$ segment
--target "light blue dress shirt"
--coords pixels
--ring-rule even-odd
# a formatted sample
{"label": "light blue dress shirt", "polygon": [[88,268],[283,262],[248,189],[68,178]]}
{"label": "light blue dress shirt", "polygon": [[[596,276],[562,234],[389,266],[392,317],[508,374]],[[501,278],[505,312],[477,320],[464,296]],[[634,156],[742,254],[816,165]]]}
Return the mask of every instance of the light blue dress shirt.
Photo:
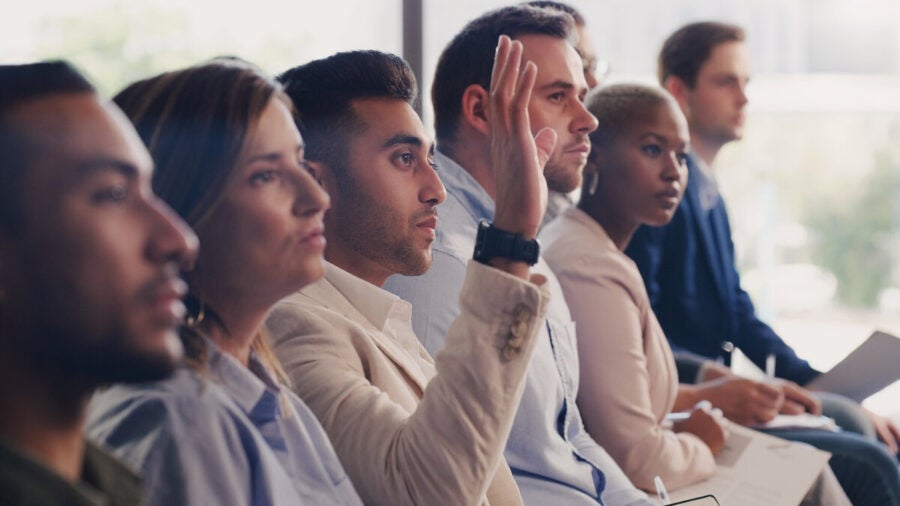
{"label": "light blue dress shirt", "polygon": [[303,402],[287,388],[281,388],[258,359],[252,354],[247,368],[207,340],[208,351],[207,370],[199,373],[184,365],[168,380],[137,385],[118,385],[96,394],[89,408],[88,435],[106,446],[141,472],[149,505],[268,505],[327,504],[362,505],[320,424]]}
{"label": "light blue dress shirt", "polygon": [[[608,453],[586,433],[575,401],[578,388],[579,368],[574,327],[560,287],[547,265],[541,260],[531,271],[546,277],[551,296],[547,320],[530,365],[524,392],[505,451],[505,455],[526,503],[530,505],[558,504],[623,506],[656,504],[634,487]],[[447,190],[447,199],[438,209],[439,219],[431,269],[424,275],[416,277],[392,276],[384,288],[413,303],[413,330],[433,356],[442,348],[447,330],[459,312],[458,298],[465,275],[465,264],[472,256],[479,219],[493,219],[495,203],[484,190],[462,167],[438,151],[435,156],[439,175]]]}

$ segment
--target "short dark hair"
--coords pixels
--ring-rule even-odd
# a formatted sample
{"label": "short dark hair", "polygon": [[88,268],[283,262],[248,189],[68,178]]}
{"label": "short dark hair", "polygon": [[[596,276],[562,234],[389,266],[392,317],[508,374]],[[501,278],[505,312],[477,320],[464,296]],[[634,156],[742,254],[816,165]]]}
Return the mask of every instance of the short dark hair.
{"label": "short dark hair", "polygon": [[38,148],[17,125],[8,120],[8,116],[18,107],[26,102],[39,99],[55,94],[95,94],[96,90],[86,78],[68,62],[56,60],[43,62],[17,65],[0,65],[0,228],[10,232],[14,231],[21,221],[21,182],[32,152]]}
{"label": "short dark hair", "polygon": [[413,106],[417,98],[417,85],[414,74],[407,63],[400,56],[373,50],[339,53],[292,68],[277,77],[294,103],[296,111],[295,121],[304,141],[306,159],[313,161],[319,161],[329,164],[339,177],[346,162],[346,146],[350,137],[362,127],[353,109],[353,102],[360,99],[385,98],[401,100]]}
{"label": "short dark hair", "polygon": [[549,0],[535,0],[524,2],[523,5],[560,11],[564,12],[572,16],[577,26],[584,26],[586,23],[585,19],[581,13],[575,8],[568,4],[561,2]]}
{"label": "short dark hair", "polygon": [[431,92],[435,116],[435,130],[439,144],[452,144],[458,127],[459,117],[462,112],[461,99],[466,88],[475,83],[489,90],[496,45],[501,34],[514,38],[526,35],[545,35],[571,41],[575,35],[573,17],[564,12],[525,5],[517,5],[502,8],[489,12],[470,22],[458,33],[444,49],[438,61]]}
{"label": "short dark hair", "polygon": [[621,134],[625,132],[637,122],[644,119],[661,105],[670,104],[676,109],[678,108],[672,97],[662,88],[640,84],[622,83],[603,87],[590,94],[585,101],[585,106],[598,120],[598,128],[588,135],[594,147],[608,146],[615,142]]}
{"label": "short dark hair", "polygon": [[[598,118],[598,128],[589,134],[592,148],[589,155],[588,165],[594,173],[591,177],[598,178],[602,176],[602,168],[610,163],[609,152],[600,150],[615,149],[623,140],[623,135],[628,134],[634,127],[654,118],[653,114],[667,105],[674,114],[681,115],[682,112],[672,96],[661,87],[630,83],[621,83],[602,87],[594,90],[586,98],[585,105],[589,112]],[[588,209],[597,199],[592,192],[585,191],[581,193],[578,205],[582,209]],[[596,178],[591,185],[595,187],[601,181]]]}
{"label": "short dark hair", "polygon": [[664,84],[666,79],[670,76],[675,76],[682,80],[688,87],[693,88],[700,69],[710,56],[715,47],[725,42],[743,42],[745,38],[744,30],[736,25],[711,21],[691,23],[682,27],[668,37],[665,41],[660,52],[658,60],[658,76],[660,84]]}

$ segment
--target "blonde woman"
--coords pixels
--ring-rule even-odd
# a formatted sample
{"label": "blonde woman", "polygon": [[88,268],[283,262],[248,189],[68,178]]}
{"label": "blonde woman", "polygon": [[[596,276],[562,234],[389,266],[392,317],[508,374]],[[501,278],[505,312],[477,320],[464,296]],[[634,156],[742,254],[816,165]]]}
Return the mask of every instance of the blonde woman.
{"label": "blonde woman", "polygon": [[323,430],[307,407],[291,392],[263,334],[263,324],[271,306],[281,298],[322,277],[324,244],[322,220],[330,199],[306,171],[302,141],[292,119],[292,103],[277,84],[247,64],[234,60],[222,60],[150,78],[130,86],[114,99],[134,123],[157,165],[153,188],[194,228],[202,244],[198,259],[184,274],[189,286],[187,322],[181,333],[188,361],[171,379],[136,387],[115,386],[93,399],[89,432],[141,470],[150,505],[180,505],[361,504]]}

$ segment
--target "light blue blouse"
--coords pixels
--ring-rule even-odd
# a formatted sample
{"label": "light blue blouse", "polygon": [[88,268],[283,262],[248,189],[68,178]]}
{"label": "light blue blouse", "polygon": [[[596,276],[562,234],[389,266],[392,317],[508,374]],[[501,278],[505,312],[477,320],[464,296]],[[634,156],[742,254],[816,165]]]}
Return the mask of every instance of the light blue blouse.
{"label": "light blue blouse", "polygon": [[258,359],[252,354],[247,368],[208,341],[208,371],[199,373],[184,365],[168,380],[136,385],[117,385],[95,395],[89,408],[88,435],[111,449],[117,455],[141,471],[149,505],[268,505],[327,504],[362,505],[320,424],[302,401],[286,388],[281,388]]}

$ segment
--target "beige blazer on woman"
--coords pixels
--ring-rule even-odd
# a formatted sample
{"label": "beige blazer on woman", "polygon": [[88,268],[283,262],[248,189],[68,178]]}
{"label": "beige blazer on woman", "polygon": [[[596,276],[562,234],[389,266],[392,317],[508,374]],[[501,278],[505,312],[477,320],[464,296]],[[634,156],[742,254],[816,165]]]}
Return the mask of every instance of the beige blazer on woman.
{"label": "beige blazer on woman", "polygon": [[672,432],[663,426],[664,417],[673,408],[678,388],[678,378],[670,346],[652,310],[640,273],[632,260],[619,250],[600,225],[580,209],[570,208],[541,232],[545,258],[559,280],[576,326],[580,363],[581,381],[577,401],[590,435],[609,452],[637,487],[649,491],[654,490],[653,477],[659,475],[671,490],[708,478],[715,473],[715,461],[709,447],[693,434]]}

